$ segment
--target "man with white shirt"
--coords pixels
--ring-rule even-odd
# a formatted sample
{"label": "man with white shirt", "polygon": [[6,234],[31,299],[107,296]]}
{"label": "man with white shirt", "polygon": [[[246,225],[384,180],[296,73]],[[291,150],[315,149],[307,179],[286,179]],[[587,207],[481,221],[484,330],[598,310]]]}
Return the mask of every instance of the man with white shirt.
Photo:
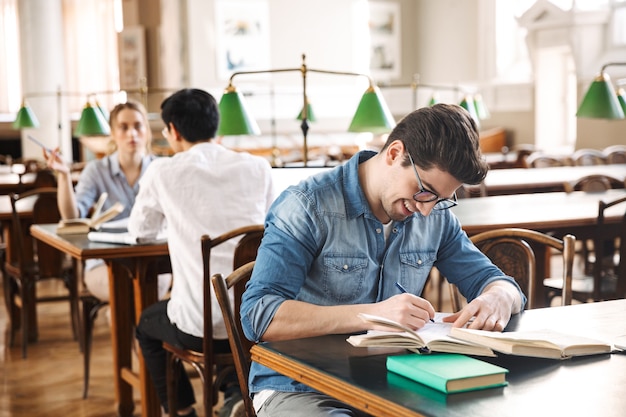
{"label": "man with white shirt", "polygon": [[[200,240],[202,235],[217,236],[233,229],[254,224],[263,224],[266,213],[273,199],[270,163],[263,158],[230,150],[217,143],[214,138],[219,124],[219,111],[215,99],[207,92],[196,89],[184,89],[173,94],[161,104],[161,115],[165,126],[163,134],[174,151],[174,157],[156,159],[141,179],[140,190],[132,210],[128,228],[132,236],[153,239],[166,226],[173,276],[173,283],[170,299],[156,303],[143,311],[136,333],[147,366],[164,410],[168,412],[166,380],[166,351],[161,347],[164,341],[182,348],[202,351],[203,323],[203,264]],[[178,397],[178,415],[195,417],[193,389],[182,366],[179,370]],[[211,270],[227,276],[232,270],[235,242],[227,242],[213,249],[211,255]],[[215,353],[229,352],[228,341],[219,305],[215,299],[212,305],[214,348]],[[241,398],[235,373],[225,385],[225,407],[219,414],[229,416],[233,403]]]}

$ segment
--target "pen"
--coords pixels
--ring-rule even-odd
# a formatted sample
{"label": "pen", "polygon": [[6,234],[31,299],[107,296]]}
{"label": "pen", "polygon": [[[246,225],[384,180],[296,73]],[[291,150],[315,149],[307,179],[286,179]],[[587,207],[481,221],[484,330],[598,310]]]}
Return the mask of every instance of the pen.
{"label": "pen", "polygon": [[27,135],[27,138],[45,150],[49,153],[53,153],[54,151],[35,138],[33,136],[29,135]]}
{"label": "pen", "polygon": [[[408,293],[408,291],[398,282],[396,282],[395,285],[402,293]],[[430,322],[434,323],[434,319],[430,318]]]}

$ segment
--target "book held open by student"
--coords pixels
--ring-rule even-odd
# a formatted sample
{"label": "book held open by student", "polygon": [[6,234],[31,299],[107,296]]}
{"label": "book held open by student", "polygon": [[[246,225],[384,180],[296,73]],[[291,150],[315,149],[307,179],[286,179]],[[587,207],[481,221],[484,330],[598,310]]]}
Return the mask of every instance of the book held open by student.
{"label": "book held open by student", "polygon": [[67,219],[61,220],[58,224],[56,231],[58,235],[67,234],[86,234],[93,230],[98,230],[102,224],[111,220],[124,210],[124,205],[119,202],[117,202],[103,212],[101,210],[103,204],[107,197],[106,193],[103,194],[98,201],[94,210],[94,214],[89,218],[83,218]]}
{"label": "book held open by student", "polygon": [[487,346],[498,352],[512,355],[559,359],[565,359],[575,356],[580,356],[610,353],[612,348],[610,344],[602,341],[582,336],[561,333],[550,330],[507,332],[503,333],[463,328],[452,328],[450,332],[451,336],[460,340]]}
{"label": "book held open by student", "polygon": [[395,330],[386,331],[371,330],[364,334],[352,335],[347,340],[351,345],[359,347],[396,347],[405,348],[417,352],[423,352],[428,351],[454,353],[483,356],[496,356],[491,348],[453,338],[449,335],[452,325],[440,320],[449,313],[436,313],[435,323],[428,323],[422,328],[416,331],[391,320],[382,317],[365,314],[359,314],[360,318],[370,323],[387,327]]}
{"label": "book held open by student", "polygon": [[570,357],[610,353],[613,348],[610,343],[582,336],[561,333],[549,330],[501,332],[452,327],[452,323],[443,323],[441,319],[450,313],[436,313],[435,323],[427,323],[423,328],[413,330],[397,322],[382,317],[365,314],[358,314],[361,319],[374,325],[389,327],[392,331],[371,330],[363,334],[352,335],[347,340],[351,345],[359,347],[388,347],[405,348],[418,353],[438,352],[457,353],[480,356],[496,356],[496,352],[512,355],[559,359],[566,359]]}

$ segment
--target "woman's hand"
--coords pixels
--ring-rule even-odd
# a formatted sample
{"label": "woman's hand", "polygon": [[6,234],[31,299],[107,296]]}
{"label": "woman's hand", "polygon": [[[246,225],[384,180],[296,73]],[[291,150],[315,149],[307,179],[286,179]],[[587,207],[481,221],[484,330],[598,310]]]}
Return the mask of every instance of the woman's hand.
{"label": "woman's hand", "polygon": [[44,149],[43,151],[44,157],[46,160],[47,166],[51,169],[59,173],[65,174],[69,174],[70,171],[69,166],[64,163],[60,156],[59,148],[57,148],[52,152],[48,152]]}

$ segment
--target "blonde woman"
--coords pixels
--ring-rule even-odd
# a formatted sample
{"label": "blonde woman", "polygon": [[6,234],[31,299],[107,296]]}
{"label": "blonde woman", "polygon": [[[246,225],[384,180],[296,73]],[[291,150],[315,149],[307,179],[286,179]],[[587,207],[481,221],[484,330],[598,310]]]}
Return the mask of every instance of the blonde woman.
{"label": "blonde woman", "polygon": [[[57,172],[58,179],[58,207],[63,219],[85,217],[103,192],[109,195],[102,209],[105,210],[118,201],[124,205],[124,210],[115,219],[123,219],[129,216],[139,189],[139,180],[154,157],[149,151],[151,139],[151,133],[145,108],[139,102],[129,101],[115,106],[110,113],[111,138],[115,148],[113,152],[101,159],[89,161],[81,173],[77,185],[73,187],[69,166],[62,161],[57,152],[46,155],[48,166]],[[84,281],[91,294],[102,300],[109,300],[109,289],[107,268],[102,260],[88,260],[85,265]],[[159,297],[163,298],[168,289],[171,275],[159,276]]]}

